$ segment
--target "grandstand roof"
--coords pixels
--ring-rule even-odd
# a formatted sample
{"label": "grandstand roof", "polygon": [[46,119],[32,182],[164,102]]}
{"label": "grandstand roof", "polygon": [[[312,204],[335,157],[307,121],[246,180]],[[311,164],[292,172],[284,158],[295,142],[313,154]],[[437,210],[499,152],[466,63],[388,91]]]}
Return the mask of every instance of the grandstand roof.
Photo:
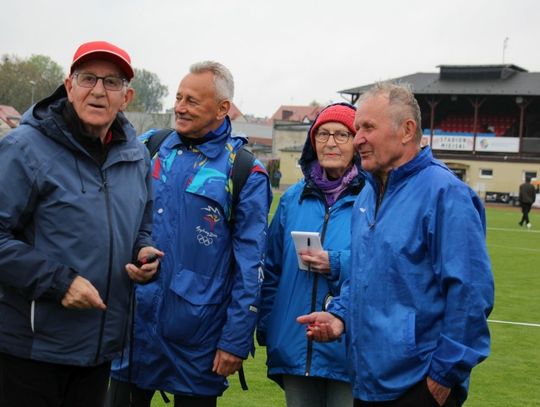
{"label": "grandstand roof", "polygon": [[[391,79],[392,82],[409,83],[412,87],[413,92],[417,95],[437,95],[441,94],[450,95],[503,95],[540,96],[540,72],[530,72],[515,65],[506,65],[439,65],[440,73],[417,73]],[[370,88],[373,84],[338,91],[341,94],[350,95],[355,99]]]}

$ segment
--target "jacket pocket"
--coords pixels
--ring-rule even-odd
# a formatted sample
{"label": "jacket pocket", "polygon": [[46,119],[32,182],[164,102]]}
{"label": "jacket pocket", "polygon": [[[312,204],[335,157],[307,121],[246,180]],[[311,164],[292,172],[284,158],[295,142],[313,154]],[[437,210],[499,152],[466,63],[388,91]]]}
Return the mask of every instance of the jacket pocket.
{"label": "jacket pocket", "polygon": [[224,287],[216,277],[205,275],[180,267],[172,278],[169,288],[165,293],[161,313],[162,328],[164,336],[176,343],[191,346],[197,346],[216,339],[215,332],[220,326],[222,304],[224,296]]}
{"label": "jacket pocket", "polygon": [[416,353],[416,346],[417,348],[416,339],[416,314],[413,312],[408,312],[405,317],[404,329],[405,329],[404,333],[404,337],[405,347],[409,354],[413,354]]}

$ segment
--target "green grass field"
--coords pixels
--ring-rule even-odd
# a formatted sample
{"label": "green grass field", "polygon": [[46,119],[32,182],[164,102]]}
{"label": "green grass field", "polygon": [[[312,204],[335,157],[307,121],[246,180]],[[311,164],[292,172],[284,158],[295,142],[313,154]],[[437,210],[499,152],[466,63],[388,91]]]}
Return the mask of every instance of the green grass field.
{"label": "green grass field", "polygon": [[[534,209],[531,215],[532,230],[521,228],[516,224],[520,218],[519,209],[506,207],[492,207],[487,209],[488,229],[487,241],[494,271],[496,292],[495,308],[490,317],[491,321],[540,324],[540,211]],[[540,326],[529,326],[492,322],[490,326],[492,337],[492,352],[489,358],[472,371],[469,399],[464,406],[471,407],[527,407],[540,406]],[[285,405],[283,393],[279,387],[266,378],[265,357],[265,348],[258,348],[254,359],[250,358],[245,364],[246,376],[250,390],[246,392],[242,391],[236,376],[230,378],[231,386],[218,401],[219,407],[273,407]],[[154,407],[163,407],[167,406],[157,394],[152,403]],[[275,204],[280,197],[276,194],[271,214],[275,212]]]}

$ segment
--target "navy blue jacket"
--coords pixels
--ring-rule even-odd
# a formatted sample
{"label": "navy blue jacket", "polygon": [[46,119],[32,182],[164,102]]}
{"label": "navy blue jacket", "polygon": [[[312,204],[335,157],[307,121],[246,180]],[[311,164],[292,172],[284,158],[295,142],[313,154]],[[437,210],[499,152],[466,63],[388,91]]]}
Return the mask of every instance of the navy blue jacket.
{"label": "navy blue jacket", "polygon": [[[148,152],[136,138],[134,129],[121,113],[117,118],[128,140],[113,143],[103,164],[99,165],[73,137],[61,113],[67,98],[63,85],[51,96],[38,104],[24,114],[20,125],[0,142],[0,351],[19,357],[54,363],[85,366],[99,364],[112,359],[121,352],[129,311],[129,297],[131,282],[124,268],[125,264],[133,261],[136,249],[151,244],[151,180]],[[67,309],[60,304],[73,279],[78,275],[88,279],[95,287],[107,306],[107,311],[92,309]]]}

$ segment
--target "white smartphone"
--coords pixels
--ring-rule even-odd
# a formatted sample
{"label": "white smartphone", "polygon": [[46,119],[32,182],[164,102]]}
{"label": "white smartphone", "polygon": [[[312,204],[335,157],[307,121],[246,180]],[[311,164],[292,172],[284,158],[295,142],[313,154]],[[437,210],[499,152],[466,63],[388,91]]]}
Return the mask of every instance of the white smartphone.
{"label": "white smartphone", "polygon": [[320,232],[291,231],[291,235],[293,239],[295,246],[298,261],[298,265],[300,269],[308,271],[308,266],[303,263],[300,256],[299,252],[309,249],[318,250],[323,250],[320,238]]}

